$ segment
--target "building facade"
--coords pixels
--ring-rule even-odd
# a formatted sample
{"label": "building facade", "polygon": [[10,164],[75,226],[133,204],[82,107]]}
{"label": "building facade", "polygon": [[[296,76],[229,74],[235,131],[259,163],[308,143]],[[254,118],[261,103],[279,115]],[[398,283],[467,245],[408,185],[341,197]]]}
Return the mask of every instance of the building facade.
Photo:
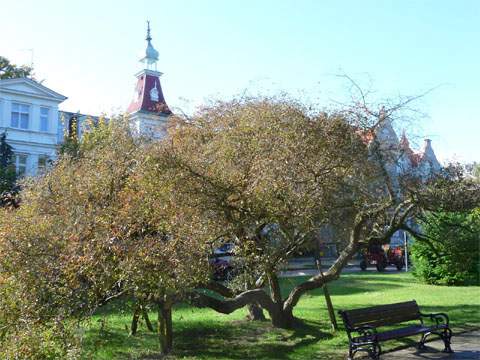
{"label": "building facade", "polygon": [[0,80],[0,133],[6,133],[7,141],[12,147],[15,154],[15,165],[18,176],[34,175],[46,168],[48,163],[56,158],[59,141],[63,138],[59,118],[59,105],[67,98],[33,80],[26,78]]}

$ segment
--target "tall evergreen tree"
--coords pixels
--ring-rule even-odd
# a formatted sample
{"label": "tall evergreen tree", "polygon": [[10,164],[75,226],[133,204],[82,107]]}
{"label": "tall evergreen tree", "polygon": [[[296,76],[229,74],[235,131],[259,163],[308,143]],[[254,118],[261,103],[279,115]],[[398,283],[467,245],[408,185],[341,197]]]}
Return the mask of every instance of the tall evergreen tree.
{"label": "tall evergreen tree", "polygon": [[6,142],[6,133],[0,134],[0,194],[6,191],[11,191],[15,184],[16,179],[16,175],[14,163],[14,155],[12,147]]}

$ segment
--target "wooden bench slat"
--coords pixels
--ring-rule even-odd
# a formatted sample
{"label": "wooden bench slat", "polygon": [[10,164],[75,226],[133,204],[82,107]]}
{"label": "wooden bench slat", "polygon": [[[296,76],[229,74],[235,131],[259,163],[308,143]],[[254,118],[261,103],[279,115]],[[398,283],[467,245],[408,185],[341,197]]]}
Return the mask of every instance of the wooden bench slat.
{"label": "wooden bench slat", "polygon": [[344,311],[346,319],[352,328],[364,325],[379,326],[394,324],[418,319],[420,315],[418,306],[415,301],[410,301],[401,303],[377,306],[369,308],[364,308]]}

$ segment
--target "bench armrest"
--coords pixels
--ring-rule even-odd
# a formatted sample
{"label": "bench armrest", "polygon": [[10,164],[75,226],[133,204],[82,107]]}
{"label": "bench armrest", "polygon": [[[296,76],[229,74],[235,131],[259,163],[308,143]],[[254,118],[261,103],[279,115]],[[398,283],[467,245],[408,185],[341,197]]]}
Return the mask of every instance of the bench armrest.
{"label": "bench armrest", "polygon": [[427,317],[429,318],[436,323],[437,326],[443,323],[449,326],[449,318],[447,314],[443,313],[436,313],[426,314],[420,313],[420,316],[423,317]]}

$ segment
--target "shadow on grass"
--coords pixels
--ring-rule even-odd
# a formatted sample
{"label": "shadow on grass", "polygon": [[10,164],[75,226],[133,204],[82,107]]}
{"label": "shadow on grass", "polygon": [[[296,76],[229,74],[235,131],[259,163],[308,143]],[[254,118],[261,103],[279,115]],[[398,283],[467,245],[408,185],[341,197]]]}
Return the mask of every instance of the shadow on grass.
{"label": "shadow on grass", "polygon": [[176,346],[175,354],[180,358],[184,357],[195,356],[199,358],[222,358],[227,357],[231,359],[286,359],[293,350],[309,346],[321,340],[328,339],[333,335],[321,331],[318,323],[311,321],[299,321],[293,330],[286,330],[273,328],[270,322],[258,322],[236,321],[231,323],[213,324],[207,327],[202,323],[179,329],[175,332]]}
{"label": "shadow on grass", "polygon": [[85,351],[83,355],[82,359],[96,359],[100,358],[115,359],[130,359],[131,358],[132,351],[141,353],[145,349],[151,348],[156,349],[158,342],[156,334],[152,333],[145,329],[139,336],[129,336],[127,330],[120,327],[111,327],[106,330],[90,329],[86,331],[84,339],[83,347]]}

